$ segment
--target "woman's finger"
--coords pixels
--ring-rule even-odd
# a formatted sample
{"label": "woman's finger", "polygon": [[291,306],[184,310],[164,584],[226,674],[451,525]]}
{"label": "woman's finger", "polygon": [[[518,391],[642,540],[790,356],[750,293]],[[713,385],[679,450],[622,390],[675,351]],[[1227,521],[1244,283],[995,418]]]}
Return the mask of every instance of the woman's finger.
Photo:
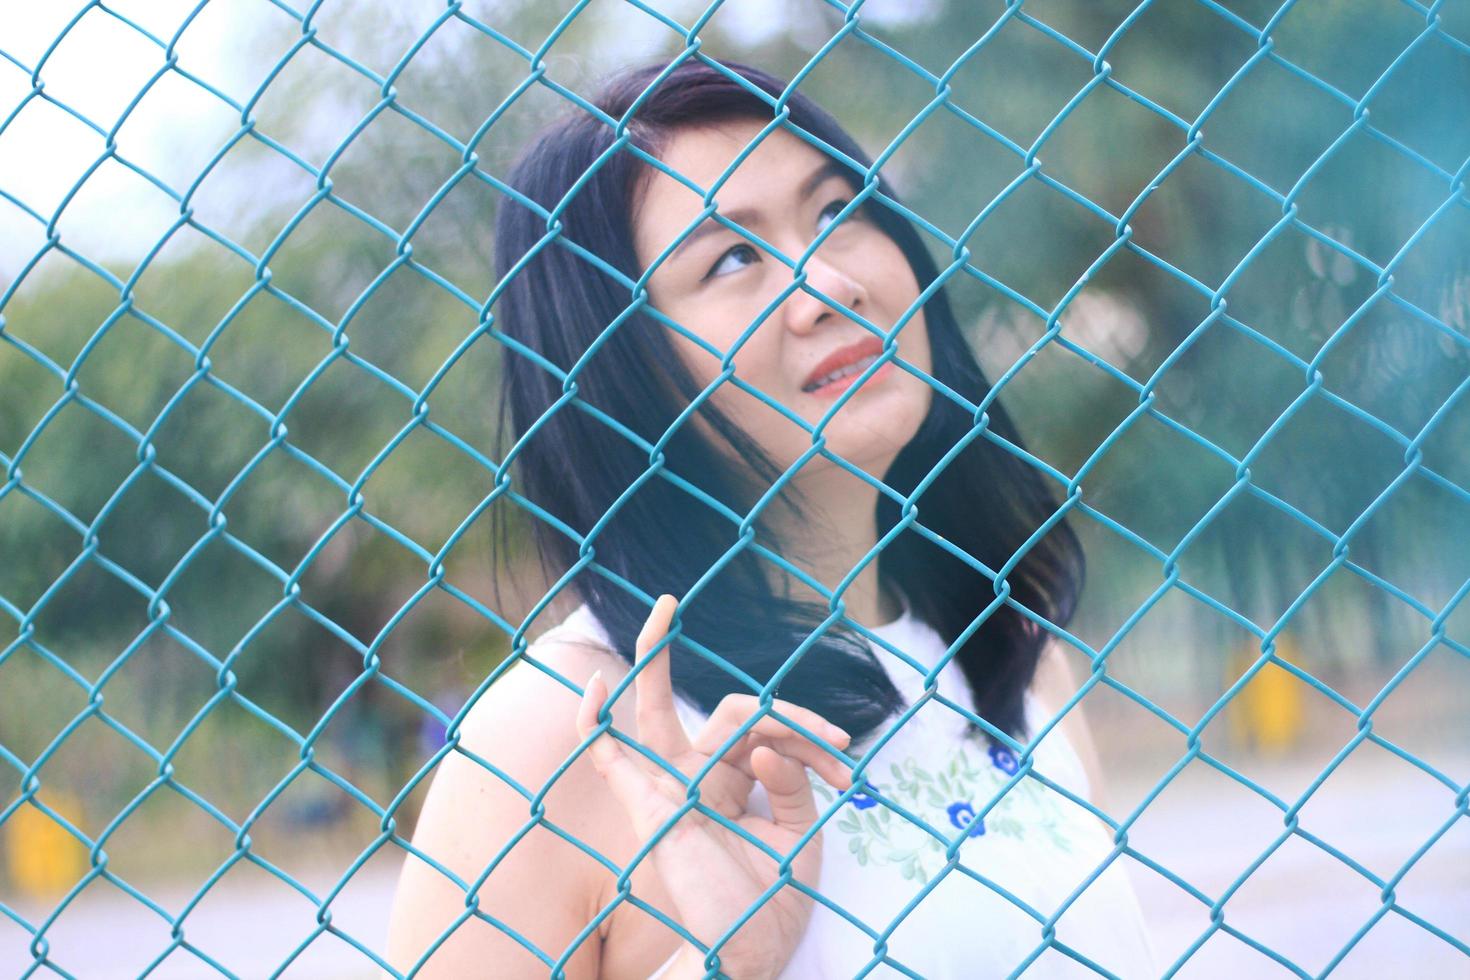
{"label": "woman's finger", "polygon": [[736,742],[721,760],[738,768],[750,779],[757,778],[751,762],[755,749],[764,746],[775,749],[777,753],[795,760],[812,769],[826,782],[840,792],[846,790],[851,784],[851,771],[848,765],[819,746],[798,735],[788,732],[785,738],[772,738],[762,735],[748,736]]}
{"label": "woman's finger", "polygon": [[[758,710],[760,705],[759,699],[752,695],[732,694],[723,698],[711,714],[692,746],[707,755]],[[850,740],[849,734],[814,711],[776,698],[772,703],[772,710],[794,723],[840,747]],[[777,736],[793,734],[796,730],[772,714],[764,714],[752,728],[768,735]]]}
{"label": "woman's finger", "polygon": [[769,746],[755,747],[751,754],[751,762],[757,778],[766,789],[770,803],[773,822],[784,829],[797,834],[805,833],[817,819],[818,813],[812,787],[801,763],[784,756]]}
{"label": "woman's finger", "polygon": [[[595,768],[630,815],[637,817],[645,813],[651,798],[660,797],[649,774],[633,761],[614,737],[604,732],[591,742],[588,749]],[[598,729],[597,716],[608,695],[608,690],[599,670],[588,681],[578,708],[576,723],[579,735],[585,740]]]}
{"label": "woman's finger", "polygon": [[671,759],[686,753],[690,746],[689,739],[676,713],[671,678],[672,645],[666,645],[654,655],[654,649],[666,636],[673,615],[677,608],[676,597],[664,593],[657,600],[636,641],[637,664],[634,682],[636,694],[637,741],[665,759]]}
{"label": "woman's finger", "polygon": [[[748,714],[744,717],[737,717],[732,710],[717,718],[712,715],[693,741],[693,748],[706,755],[711,754],[744,724]],[[747,729],[747,735],[756,734],[774,739],[795,739],[813,743],[785,723],[771,715],[764,715]],[[825,739],[839,749],[845,748],[850,741],[848,733],[836,726],[821,720],[820,716],[811,713],[815,719],[815,726],[800,722],[817,736]]]}

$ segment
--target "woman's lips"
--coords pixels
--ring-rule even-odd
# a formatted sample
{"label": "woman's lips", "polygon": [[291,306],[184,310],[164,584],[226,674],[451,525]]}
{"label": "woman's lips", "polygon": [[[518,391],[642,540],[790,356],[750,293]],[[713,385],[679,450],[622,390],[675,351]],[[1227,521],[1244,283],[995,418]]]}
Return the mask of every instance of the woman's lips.
{"label": "woman's lips", "polygon": [[[849,387],[864,376],[864,370],[839,379],[807,393],[811,396],[826,400],[832,400],[838,397]],[[865,379],[862,388],[857,394],[859,395],[874,385],[886,379],[897,367],[890,359]]]}

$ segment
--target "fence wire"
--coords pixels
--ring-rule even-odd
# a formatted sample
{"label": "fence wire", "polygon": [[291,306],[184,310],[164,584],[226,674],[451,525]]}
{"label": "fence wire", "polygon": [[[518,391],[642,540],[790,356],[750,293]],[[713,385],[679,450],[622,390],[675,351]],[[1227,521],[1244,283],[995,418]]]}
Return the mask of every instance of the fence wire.
{"label": "fence wire", "polygon": [[[371,66],[329,41],[329,22],[352,11],[268,5],[292,21],[297,38],[244,99],[181,62],[180,41],[213,2],[199,2],[170,35],[119,5],[91,2],[76,11],[37,58],[12,53],[0,35],[0,60],[26,78],[24,94],[0,121],[0,147],[43,104],[88,130],[96,155],[56,206],[39,206],[0,180],[0,199],[43,240],[0,294],[0,404],[7,416],[0,488],[1,610],[11,625],[0,649],[0,767],[8,771],[0,816],[10,846],[56,857],[27,865],[13,855],[3,918],[25,933],[28,959],[5,965],[24,975],[76,976],[52,929],[85,892],[108,884],[157,917],[167,935],[142,973],[184,961],[191,972],[240,973],[191,937],[190,915],[235,868],[253,865],[314,906],[315,924],[271,971],[279,976],[330,935],[393,976],[379,935],[339,923],[333,908],[361,868],[384,855],[425,861],[466,892],[465,916],[496,924],[476,906],[476,888],[407,839],[413,799],[461,739],[460,723],[490,684],[524,656],[533,626],[578,572],[616,578],[598,563],[596,540],[579,541],[583,560],[515,622],[452,578],[452,556],[472,548],[476,521],[498,504],[556,524],[439,405],[460,362],[507,339],[491,311],[506,282],[475,292],[437,270],[415,238],[467,188],[529,208],[545,220],[544,249],[564,248],[557,214],[526,198],[484,166],[482,150],[529,93],[600,117],[630,153],[629,118],[607,118],[558,75],[556,48],[586,15],[587,0],[557,11],[554,27],[527,44],[457,0],[442,8],[389,66]],[[1463,318],[1402,289],[1397,277],[1419,243],[1466,221],[1468,159],[1448,167],[1377,113],[1382,94],[1429,52],[1463,66],[1470,44],[1443,24],[1451,4],[1385,3],[1416,22],[1414,34],[1356,95],[1281,54],[1275,37],[1305,5],[1288,2],[1254,17],[1212,0],[1189,4],[1222,40],[1249,47],[1201,110],[1186,118],[1117,76],[1112,59],[1159,4],[1140,2],[1087,41],[1069,36],[1022,1],[991,5],[950,64],[924,64],[888,43],[859,3],[825,2],[832,29],[790,81],[796,91],[839,45],[859,45],[925,89],[928,99],[865,169],[861,198],[894,207],[876,175],[931,118],[964,126],[1013,160],[1012,179],[953,231],[915,210],[902,210],[942,255],[941,285],[983,284],[1045,325],[994,383],[997,394],[1045,351],[1069,351],[1127,390],[1135,405],[1070,473],[1027,454],[1064,498],[1056,517],[1097,523],[1153,562],[1162,575],[1106,644],[1094,648],[1068,635],[1092,666],[1066,711],[1102,688],[1141,707],[1179,735],[1185,750],[1130,813],[1103,814],[1115,844],[1102,866],[1128,859],[1168,880],[1208,915],[1209,923],[1165,968],[1172,977],[1216,934],[1227,934],[1297,977],[1331,974],[1383,918],[1397,916],[1458,952],[1470,970],[1470,937],[1415,911],[1397,892],[1403,879],[1470,812],[1470,784],[1375,730],[1375,712],[1435,651],[1470,657],[1449,626],[1470,579],[1434,605],[1355,559],[1354,539],[1406,484],[1425,484],[1467,505],[1464,470],[1431,466],[1424,447],[1463,403],[1470,375],[1436,394],[1431,412],[1407,428],[1330,388],[1323,364],[1365,319],[1387,309],[1457,358],[1470,348]],[[1388,751],[1453,795],[1433,831],[1395,872],[1384,876],[1301,825],[1300,809],[1362,743]],[[1190,763],[1208,765],[1280,812],[1279,835],[1221,891],[1205,891],[1130,841],[1130,827]],[[1317,848],[1376,888],[1379,906],[1326,963],[1306,968],[1230,921],[1230,900],[1256,870],[1291,840]],[[1281,796],[1207,749],[1203,730],[1263,671],[1283,670],[1350,716],[1355,729],[1299,797]],[[1414,611],[1429,628],[1372,698],[1361,704],[1277,650],[1292,617],[1340,569]],[[1253,637],[1252,662],[1192,723],[1110,673],[1109,655],[1156,605],[1182,592]],[[1180,574],[1183,553],[1238,498],[1253,498],[1331,548],[1330,556],[1265,627]],[[1324,402],[1395,445],[1398,470],[1344,524],[1327,523],[1252,481],[1252,469],[1299,413]],[[1091,474],[1132,431],[1152,421],[1231,471],[1228,487],[1167,550],[1083,498]],[[1244,452],[1224,446],[1161,407],[1159,385],[1196,344],[1225,330],[1248,340],[1297,377],[1298,390]],[[1063,316],[1097,275],[1124,255],[1141,261],[1208,308],[1151,375],[1137,380],[1063,330]],[[1109,240],[1055,301],[1042,301],[978,263],[970,245],[1012,198],[1041,186],[1111,228]],[[1382,262],[1306,218],[1300,200],[1319,176],[1360,140],[1413,171],[1440,201]],[[1099,91],[1121,96],[1175,136],[1178,148],[1131,200],[1099,202],[1042,164],[1055,134]],[[1215,112],[1267,67],[1300,82],[1345,119],[1335,137],[1284,179],[1258,176],[1205,138]],[[1139,241],[1139,213],[1186,168],[1203,165],[1275,217],[1218,278],[1204,277]],[[1026,144],[955,102],[952,83],[1006,31],[1023,29],[1090,76]],[[1313,350],[1293,349],[1231,306],[1234,289],[1278,242],[1305,238],[1326,274],[1371,281]],[[463,139],[435,121],[435,105],[408,105],[396,86],[437,33],[468,28],[518,67],[519,80]],[[118,841],[166,799],[196,809],[224,833],[228,851],[182,908],[168,908],[120,868]],[[333,170],[368,129],[392,117],[450,154],[453,164],[424,201],[390,222],[337,192]],[[279,75],[307,54],[365,81],[375,94],[360,117],[319,161],[262,131],[256,108]],[[400,622],[425,613],[465,616],[504,639],[504,654],[466,697],[446,700],[385,670],[384,649]],[[64,217],[97,174],[122,168],[172,201],[173,219],[129,273],[118,273],[63,234]],[[234,114],[234,129],[187,179],[159,176],[120,149],[118,132],[155,87],[181,83]],[[93,117],[47,87],[48,64],[101,18],[152,48],[150,73],[112,121]],[[323,880],[266,855],[255,835],[313,775],[375,830]],[[319,310],[273,274],[292,237],[327,211],[377,242],[376,270],[345,310]],[[209,179],[242,146],[310,183],[285,226],[251,248],[202,215]],[[241,687],[241,674],[286,619],[308,622],[354,657],[313,710]],[[364,791],[373,760],[352,759],[328,731],[366,688],[388,691],[424,723],[426,750],[402,784]],[[405,276],[459,309],[471,329],[376,361],[354,344],[354,316]],[[151,268],[186,275],[158,258],[184,237],[215,251],[245,284],[200,332],[139,298]],[[289,743],[289,763],[242,812],[180,773],[192,741],[210,746],[221,767],[244,765],[209,725],[224,716]],[[394,406],[365,459],[298,436],[300,407],[345,383],[371,387]],[[454,460],[476,474],[476,500],[452,504],[450,525],[427,534],[413,503],[373,492],[396,460]],[[80,818],[107,798],[50,778],[81,732],[92,746],[101,725],[148,777],[96,826]],[[253,541],[237,531],[249,486],[282,465],[271,486],[333,503],[304,550]],[[60,262],[104,300],[89,332],[65,349],[47,337],[47,309],[16,313],[44,270]],[[126,680],[163,642],[208,678],[177,729],[158,735],[143,697],[164,675]],[[250,374],[277,354],[266,332],[240,346],[240,327],[268,300],[272,314],[318,336],[320,347],[274,398]],[[388,618],[347,623],[311,578],[360,571],[395,584]],[[623,1],[678,42],[669,67],[695,60],[728,73],[701,40],[725,2],[683,20],[638,0]],[[1037,947],[1015,976],[1050,949],[1112,975],[1054,935],[1063,908],[1035,910]],[[166,559],[142,563],[116,558],[109,541],[169,534]],[[263,613],[229,593],[230,573],[268,576],[275,595]],[[227,588],[188,600],[199,613],[186,629],[175,609],[202,565]],[[561,411],[586,411],[623,439],[632,435],[578,398],[577,371],[563,375]],[[381,568],[355,555],[341,571],[343,541],[364,525],[380,547]],[[646,286],[582,249],[578,254],[628,289],[630,312],[648,308]],[[132,636],[88,669],[73,649],[109,635],[96,621]],[[870,923],[872,963],[916,975],[884,950],[892,923]],[[515,937],[557,977],[576,949],[544,949]],[[38,915],[20,896],[54,878],[60,895]],[[81,472],[108,485],[90,501],[64,490]],[[1459,137],[1470,131],[1463,91],[1429,91],[1420,98],[1457,100]],[[288,524],[305,503],[280,495],[263,510]],[[218,441],[229,446],[228,473],[198,469]],[[983,405],[964,403],[979,438],[992,439]],[[865,787],[861,780],[823,809],[833,819]],[[924,824],[921,829],[958,848],[965,830]],[[651,480],[664,468],[659,446],[641,443]],[[1019,782],[1030,775],[1030,746],[1014,742]],[[529,804],[525,823],[567,835]],[[920,509],[900,499],[907,527],[923,528]],[[989,569],[1000,601],[1010,593],[1005,576]],[[660,911],[642,906],[677,934],[692,937]],[[130,455],[123,465],[107,452],[122,439]],[[784,99],[773,99],[772,129],[784,120]],[[151,495],[159,510],[137,513],[139,495]],[[741,385],[728,357],[720,381]],[[611,908],[630,898],[628,873]],[[616,583],[651,606],[635,582]],[[705,964],[720,967],[718,943]]]}

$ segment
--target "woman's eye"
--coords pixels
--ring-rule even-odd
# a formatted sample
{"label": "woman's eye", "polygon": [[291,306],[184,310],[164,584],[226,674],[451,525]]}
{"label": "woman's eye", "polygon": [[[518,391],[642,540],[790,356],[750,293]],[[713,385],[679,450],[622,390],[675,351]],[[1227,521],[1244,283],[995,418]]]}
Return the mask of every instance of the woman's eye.
{"label": "woman's eye", "polygon": [[739,260],[748,258],[751,262],[759,260],[755,251],[749,244],[741,244],[731,248],[721,255],[706,275],[706,279],[732,271],[742,267],[745,263]]}
{"label": "woman's eye", "polygon": [[[822,232],[826,226],[823,219],[830,215],[834,219],[849,203],[849,199],[835,199],[827,204],[818,215],[818,235]],[[857,217],[857,211],[842,220],[846,221]]]}

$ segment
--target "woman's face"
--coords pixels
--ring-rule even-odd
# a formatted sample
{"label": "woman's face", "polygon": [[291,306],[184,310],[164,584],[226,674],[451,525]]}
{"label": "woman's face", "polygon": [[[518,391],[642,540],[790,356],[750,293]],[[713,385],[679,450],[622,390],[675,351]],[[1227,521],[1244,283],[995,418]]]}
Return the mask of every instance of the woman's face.
{"label": "woman's face", "polygon": [[[724,355],[793,281],[792,267],[713,219],[707,219],[655,270],[647,282],[651,300],[659,311]],[[843,166],[792,133],[780,129],[768,134],[714,195],[720,213],[795,261],[854,195]],[[882,340],[837,308],[798,288],[780,302],[749,336],[732,359],[736,376],[814,426],[832,407],[851,378],[812,391],[809,382],[825,358],[861,340],[879,346]],[[809,286],[887,332],[913,304],[920,290],[909,264],[897,245],[860,210],[847,215],[804,266]],[[830,451],[879,478],[918,429],[930,406],[931,388],[891,362],[853,391],[824,431]],[[635,250],[642,270],[686,231],[704,208],[700,194],[652,167],[634,209]],[[720,125],[680,130],[670,139],[661,160],[700,187],[709,188],[763,128],[755,120],[733,120]],[[783,468],[789,467],[811,446],[812,436],[752,395],[727,382],[711,395]],[[919,370],[932,374],[930,345],[922,309],[913,313],[897,336],[897,355]],[[721,373],[720,359],[671,329],[676,350],[702,386]],[[807,466],[832,465],[819,457]]]}

